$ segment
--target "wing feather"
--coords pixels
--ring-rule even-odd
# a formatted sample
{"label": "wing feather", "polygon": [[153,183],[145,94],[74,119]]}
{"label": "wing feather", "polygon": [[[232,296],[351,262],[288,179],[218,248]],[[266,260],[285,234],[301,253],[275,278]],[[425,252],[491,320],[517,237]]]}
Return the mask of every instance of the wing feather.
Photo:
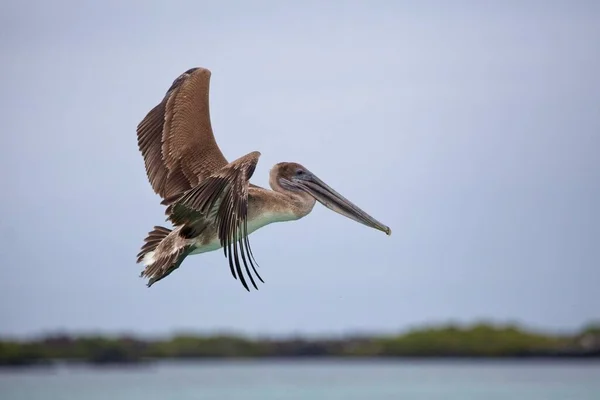
{"label": "wing feather", "polygon": [[192,68],[176,78],[160,103],[153,108],[137,126],[138,147],[144,158],[147,175],[153,190],[168,202],[195,186],[212,173],[228,164],[216,142],[210,121],[209,94],[211,71],[203,68]]}
{"label": "wing feather", "polygon": [[249,265],[258,279],[264,283],[256,269],[256,261],[253,256],[250,248],[247,225],[248,213],[248,194],[249,182],[260,156],[260,152],[252,152],[228,164],[202,181],[195,187],[186,192],[167,209],[174,224],[184,224],[191,214],[198,213],[206,217],[214,215],[219,239],[225,255],[228,259],[231,272],[235,279],[239,278],[243,286],[249,291],[242,269],[243,265],[252,285],[257,289],[258,288],[249,268]]}

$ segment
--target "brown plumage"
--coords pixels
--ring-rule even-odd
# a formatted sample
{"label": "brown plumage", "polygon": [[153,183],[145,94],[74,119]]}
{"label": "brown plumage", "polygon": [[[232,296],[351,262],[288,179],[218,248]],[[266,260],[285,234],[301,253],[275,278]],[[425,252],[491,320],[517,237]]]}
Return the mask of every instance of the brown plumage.
{"label": "brown plumage", "polygon": [[209,86],[211,73],[205,68],[192,68],[181,75],[175,80],[160,103],[150,111],[137,127],[138,145],[144,158],[147,174],[154,191],[166,200],[170,199],[195,186],[211,173],[226,165],[227,161],[221,152],[215,140],[212,129],[209,110]]}
{"label": "brown plumage", "polygon": [[303,166],[296,163],[278,163],[270,172],[271,191],[249,183],[261,153],[254,151],[228,164],[216,143],[211,126],[209,110],[209,85],[211,72],[203,68],[192,68],[175,79],[162,101],[149,112],[137,127],[138,145],[144,159],[148,178],[154,191],[163,198],[167,216],[174,226],[172,230],[157,226],[149,233],[136,261],[146,266],[141,275],[149,279],[148,287],[162,279],[178,268],[187,256],[222,248],[228,260],[233,278],[239,278],[244,287],[249,290],[242,269],[242,265],[254,288],[258,288],[249,268],[260,281],[264,282],[257,272],[248,237],[254,231],[270,223],[294,220],[304,217],[311,211],[316,201],[337,212],[366,225],[390,234],[391,230],[374,219],[329,187]]}

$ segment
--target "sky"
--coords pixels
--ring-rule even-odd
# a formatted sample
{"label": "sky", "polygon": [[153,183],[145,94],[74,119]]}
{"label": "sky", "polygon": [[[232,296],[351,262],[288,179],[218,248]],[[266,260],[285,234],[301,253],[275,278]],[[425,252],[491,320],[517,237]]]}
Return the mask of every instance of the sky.
{"label": "sky", "polygon": [[[63,331],[160,335],[180,331],[231,331],[250,335],[339,334],[358,332],[395,332],[423,324],[485,320],[517,323],[544,330],[573,330],[600,318],[600,51],[600,4],[592,1],[477,1],[272,2],[10,1],[0,4],[0,79],[0,172],[2,191],[0,198],[0,335],[32,335]],[[210,115],[217,141],[228,161],[258,149],[262,155],[251,182],[267,187],[270,166],[282,161],[297,161],[394,231],[390,237],[334,213],[318,204],[310,215],[298,221],[268,225],[251,235],[251,245],[265,283],[250,294],[232,277],[222,251],[191,256],[168,278],[147,289],[135,259],[146,233],[155,225],[166,225],[162,205],[148,183],[136,139],[136,126],[182,72],[197,65],[211,69]]]}

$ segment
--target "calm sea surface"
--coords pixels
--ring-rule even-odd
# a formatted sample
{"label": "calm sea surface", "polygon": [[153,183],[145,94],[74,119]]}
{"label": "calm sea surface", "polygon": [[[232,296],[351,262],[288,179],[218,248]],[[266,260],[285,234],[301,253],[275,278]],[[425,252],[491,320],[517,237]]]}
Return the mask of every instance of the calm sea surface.
{"label": "calm sea surface", "polygon": [[0,370],[0,400],[73,400],[96,399],[100,400],[209,399],[219,400],[234,399],[252,400],[257,399],[335,399],[402,400],[423,399],[466,400],[470,399],[577,400],[600,400],[600,362],[528,362],[488,361],[479,362],[399,361],[327,361],[252,361],[157,364],[143,367],[123,368],[97,368],[79,367],[46,369]]}

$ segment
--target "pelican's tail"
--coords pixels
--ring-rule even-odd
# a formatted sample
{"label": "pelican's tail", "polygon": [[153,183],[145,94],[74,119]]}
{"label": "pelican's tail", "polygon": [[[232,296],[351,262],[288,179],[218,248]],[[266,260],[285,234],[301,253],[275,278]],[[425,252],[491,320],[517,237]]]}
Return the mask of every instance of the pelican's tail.
{"label": "pelican's tail", "polygon": [[158,281],[164,278],[180,266],[182,262],[192,249],[187,240],[179,234],[180,227],[174,230],[159,226],[155,226],[153,230],[148,233],[145,242],[137,256],[137,263],[142,263],[146,268],[141,272],[140,277],[150,278],[147,284],[148,288]]}

